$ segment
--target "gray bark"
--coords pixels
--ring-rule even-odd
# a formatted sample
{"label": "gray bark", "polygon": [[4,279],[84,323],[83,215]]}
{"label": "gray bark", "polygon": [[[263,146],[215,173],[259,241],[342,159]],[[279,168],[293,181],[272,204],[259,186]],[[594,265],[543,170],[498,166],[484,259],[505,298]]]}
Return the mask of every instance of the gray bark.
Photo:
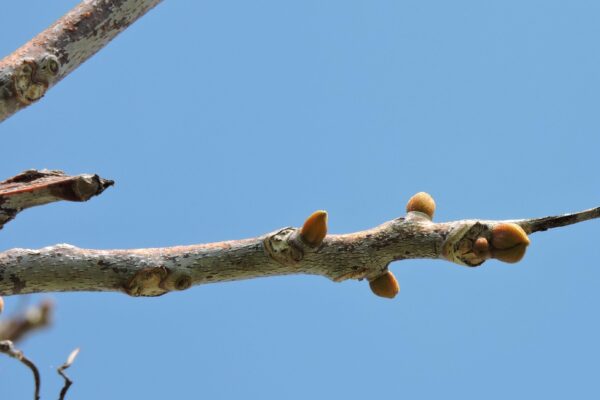
{"label": "gray bark", "polygon": [[[475,241],[493,244],[492,231],[501,222],[517,223],[527,234],[600,217],[600,208],[564,216],[512,221],[488,221],[468,220],[443,223],[432,222],[428,216],[418,211],[410,211],[407,215],[366,231],[343,235],[328,235],[317,246],[306,244],[298,228],[287,228],[253,239],[167,248],[124,250],[86,250],[67,245],[58,245],[37,250],[15,249],[0,253],[0,295],[62,291],[120,291],[135,296],[154,296],[200,284],[266,276],[303,273],[321,275],[336,281],[351,279],[375,279],[386,272],[391,261],[413,258],[445,259],[461,265],[479,266],[494,254],[475,249]],[[157,4],[161,0],[86,0],[18,50],[0,61],[0,121],[41,98],[47,90],[103,47],[119,33]],[[82,175],[78,177],[50,176],[52,171],[28,171],[0,184],[0,228],[24,208],[59,200],[84,201],[101,192],[113,183],[93,175]],[[42,174],[42,183],[37,182],[37,174]]]}
{"label": "gray bark", "polygon": [[122,250],[99,250],[81,249],[65,244],[35,250],[25,249],[13,249],[0,253],[0,295],[64,291],[119,291],[134,296],[157,296],[176,290],[183,290],[195,285],[278,275],[297,274],[321,275],[337,282],[349,279],[374,279],[386,272],[391,262],[413,258],[444,259],[461,265],[478,266],[487,260],[473,251],[473,244],[478,237],[490,237],[493,227],[501,223],[511,222],[521,226],[528,234],[600,217],[600,207],[570,215],[535,219],[503,221],[464,220],[437,224],[420,212],[409,212],[405,218],[398,218],[369,230],[343,235],[327,235],[320,245],[313,247],[303,241],[297,228],[285,228],[257,238],[198,245],[161,248]]}
{"label": "gray bark", "polygon": [[10,55],[0,61],[0,122],[32,103],[42,98],[48,89],[54,85],[102,48],[117,35],[161,1],[162,0],[85,0],[48,28]]}

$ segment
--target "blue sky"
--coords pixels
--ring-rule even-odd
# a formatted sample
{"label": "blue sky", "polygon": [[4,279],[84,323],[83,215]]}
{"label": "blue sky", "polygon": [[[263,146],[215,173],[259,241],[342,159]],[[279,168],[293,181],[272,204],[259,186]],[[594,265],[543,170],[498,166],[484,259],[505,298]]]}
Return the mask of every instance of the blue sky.
{"label": "blue sky", "polygon": [[[164,2],[53,89],[43,99],[0,125],[3,148],[0,171],[5,178],[28,168],[62,169],[70,173],[93,172],[117,181],[116,186],[86,204],[60,203],[26,211],[0,232],[0,248],[39,247],[64,242],[91,248],[154,247],[252,237],[289,225],[299,226],[314,209],[328,209],[331,233],[361,230],[402,215],[407,199],[417,191],[429,191],[438,202],[437,220],[519,218],[563,213],[600,205],[600,113],[599,2],[590,1],[302,1]],[[409,398],[413,399],[598,398],[600,278],[599,221],[534,235],[526,258],[516,266],[492,261],[474,270],[435,260],[405,261],[392,265],[402,290],[393,301],[374,297],[365,282],[334,283],[317,276],[292,276],[208,285],[158,298],[139,299],[111,293],[54,294],[57,316],[53,327],[22,342],[22,348],[39,364],[43,377],[43,398],[55,398],[62,383],[53,371],[76,346],[83,350],[70,372],[75,381],[69,398],[102,399],[110,398],[305,399]],[[0,54],[7,55],[73,6],[76,1],[7,1],[0,16]],[[30,399],[31,374],[14,361],[0,358],[0,399]],[[7,298],[7,311],[16,308],[19,298]]]}

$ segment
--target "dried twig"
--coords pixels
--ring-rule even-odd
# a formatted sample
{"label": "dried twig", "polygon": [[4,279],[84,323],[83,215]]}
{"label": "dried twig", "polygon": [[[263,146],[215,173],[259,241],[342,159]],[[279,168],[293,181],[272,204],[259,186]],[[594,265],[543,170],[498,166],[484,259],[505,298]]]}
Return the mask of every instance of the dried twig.
{"label": "dried twig", "polygon": [[518,224],[528,233],[532,233],[569,225],[593,219],[600,217],[600,207],[595,208],[575,213],[539,218],[535,218],[527,220],[522,220],[514,221]]}
{"label": "dried twig", "polygon": [[23,352],[15,348],[13,342],[9,340],[0,341],[0,353],[4,353],[13,358],[17,359],[31,370],[34,377],[35,388],[34,393],[34,400],[39,400],[40,384],[41,384],[40,377],[38,369],[35,364],[24,355]]}
{"label": "dried twig", "polygon": [[64,372],[68,368],[70,367],[79,353],[80,349],[77,348],[71,352],[66,362],[57,369],[58,374],[62,376],[65,382],[63,387],[60,393],[59,400],[64,400],[66,394],[73,382]]}
{"label": "dried twig", "polygon": [[24,313],[13,316],[6,317],[4,320],[0,321],[0,340],[11,340],[12,342],[16,342],[22,339],[25,335],[44,328],[51,324],[53,309],[54,309],[53,302],[49,300],[45,300],[38,305],[28,308]]}
{"label": "dried twig", "polygon": [[0,229],[24,209],[62,200],[80,202],[88,200],[92,197],[100,194],[107,188],[114,184],[113,181],[101,178],[97,175],[85,174],[74,176],[65,175],[62,171],[42,170],[27,170],[9,179],[0,182]]}

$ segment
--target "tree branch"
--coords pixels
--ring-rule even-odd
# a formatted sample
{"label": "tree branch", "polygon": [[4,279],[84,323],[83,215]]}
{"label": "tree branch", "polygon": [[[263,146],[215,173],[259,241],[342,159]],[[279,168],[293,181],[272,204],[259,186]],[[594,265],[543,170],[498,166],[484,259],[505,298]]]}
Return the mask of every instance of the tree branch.
{"label": "tree branch", "polygon": [[54,85],[102,48],[116,36],[162,0],[85,0],[48,28],[10,55],[0,61],[0,122],[4,120],[23,108],[43,97],[47,90]]}
{"label": "tree branch", "polygon": [[66,362],[57,369],[58,374],[64,379],[64,384],[59,394],[59,400],[64,400],[65,397],[69,389],[74,382],[68,377],[64,371],[70,367],[79,353],[80,349],[77,348],[71,352],[66,361]]}
{"label": "tree branch", "polygon": [[46,300],[37,305],[29,308],[23,313],[20,313],[14,316],[7,317],[0,322],[0,340],[9,340],[13,342],[17,342],[30,333],[45,328],[50,325],[54,308],[53,302]]}
{"label": "tree branch", "polygon": [[326,235],[326,213],[318,212],[309,217],[302,228],[284,228],[257,238],[178,247],[123,250],[90,250],[62,244],[37,250],[14,249],[0,253],[0,294],[9,295],[42,292],[67,291],[120,291],[133,296],[158,296],[173,290],[184,290],[194,285],[287,274],[311,274],[324,276],[337,282],[349,279],[368,279],[374,292],[385,297],[393,297],[397,292],[397,283],[387,270],[391,262],[406,259],[444,259],[464,266],[478,266],[491,257],[507,262],[517,262],[522,258],[529,243],[528,233],[576,223],[599,216],[599,208],[565,216],[505,221],[463,220],[436,224],[431,219],[435,205],[429,195],[416,194],[408,203],[406,217],[395,219],[369,230],[343,235]]}
{"label": "tree branch", "polygon": [[595,208],[575,213],[560,215],[562,216],[554,216],[524,220],[518,220],[514,222],[520,225],[527,233],[531,233],[543,231],[554,228],[561,227],[593,219],[600,217],[600,207]]}
{"label": "tree branch", "polygon": [[40,170],[27,170],[10,179],[0,182],[0,229],[24,209],[62,200],[80,202],[88,200],[92,197],[101,194],[105,189],[114,184],[113,181],[101,178],[97,175],[86,174],[75,176],[67,176],[62,171]]}
{"label": "tree branch", "polygon": [[34,377],[34,382],[35,386],[34,391],[34,400],[39,400],[40,384],[41,384],[40,375],[38,369],[35,364],[24,355],[23,352],[14,347],[13,343],[9,340],[0,341],[0,353],[4,353],[13,358],[17,359],[31,370]]}

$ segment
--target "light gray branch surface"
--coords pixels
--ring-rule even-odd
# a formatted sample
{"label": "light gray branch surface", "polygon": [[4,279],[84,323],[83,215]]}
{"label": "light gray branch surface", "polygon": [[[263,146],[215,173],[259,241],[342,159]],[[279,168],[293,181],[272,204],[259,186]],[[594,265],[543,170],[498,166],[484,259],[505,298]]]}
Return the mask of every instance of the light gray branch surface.
{"label": "light gray branch surface", "polygon": [[117,35],[162,0],[85,0],[48,28],[10,55],[0,61],[0,122],[28,105],[42,98],[48,89],[54,85],[102,48]]}
{"label": "light gray branch surface", "polygon": [[424,258],[429,259],[443,259],[467,266],[479,266],[486,260],[473,251],[475,239],[483,237],[491,239],[492,229],[500,223],[513,222],[529,233],[580,222],[600,216],[600,207],[571,215],[532,219],[505,221],[466,220],[442,223],[434,223],[422,212],[409,212],[406,217],[395,219],[369,230],[343,235],[328,235],[316,249],[302,241],[299,228],[284,228],[257,238],[178,247],[123,250],[92,250],[61,244],[36,250],[14,249],[0,253],[0,295],[7,295],[43,292],[70,291],[120,291],[133,296],[156,296],[175,290],[184,290],[194,285],[287,274],[311,274],[324,276],[337,282],[349,279],[373,279],[386,272],[391,262],[406,259]]}

